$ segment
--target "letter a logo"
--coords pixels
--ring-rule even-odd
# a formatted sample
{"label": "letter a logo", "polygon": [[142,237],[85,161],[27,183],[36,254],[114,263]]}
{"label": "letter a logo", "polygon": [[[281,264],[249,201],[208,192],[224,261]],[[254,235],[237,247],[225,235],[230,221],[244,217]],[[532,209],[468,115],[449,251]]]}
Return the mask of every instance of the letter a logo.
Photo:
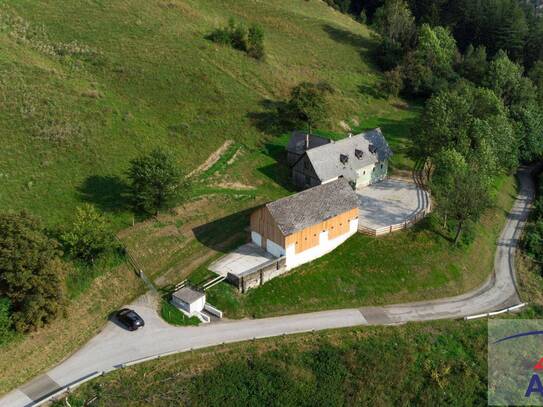
{"label": "letter a logo", "polygon": [[534,374],[531,379],[525,394],[525,397],[530,397],[531,393],[535,392],[541,394],[539,395],[543,396],[543,386],[538,375]]}
{"label": "letter a logo", "polygon": [[541,358],[538,362],[533,368],[535,370],[543,370],[543,358]]}

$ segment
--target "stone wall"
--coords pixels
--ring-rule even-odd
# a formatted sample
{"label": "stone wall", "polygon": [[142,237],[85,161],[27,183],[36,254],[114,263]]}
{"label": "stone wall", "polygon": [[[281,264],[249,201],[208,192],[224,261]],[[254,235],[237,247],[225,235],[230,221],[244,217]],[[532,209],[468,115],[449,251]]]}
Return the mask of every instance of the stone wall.
{"label": "stone wall", "polygon": [[280,257],[282,258],[275,259],[261,265],[245,272],[239,275],[228,273],[227,278],[228,281],[235,286],[243,293],[247,291],[248,289],[260,286],[266,282],[286,272],[286,257]]}

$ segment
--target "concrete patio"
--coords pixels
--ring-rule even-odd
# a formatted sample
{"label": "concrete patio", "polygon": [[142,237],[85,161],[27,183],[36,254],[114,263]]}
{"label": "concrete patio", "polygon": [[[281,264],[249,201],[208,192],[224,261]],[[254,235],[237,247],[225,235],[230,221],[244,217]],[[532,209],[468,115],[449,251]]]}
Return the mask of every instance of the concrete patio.
{"label": "concrete patio", "polygon": [[230,273],[236,276],[249,270],[275,259],[275,257],[260,247],[253,243],[249,243],[239,247],[234,251],[223,256],[211,264],[208,269],[220,275],[226,276],[229,272]]}
{"label": "concrete patio", "polygon": [[356,191],[359,197],[359,207],[360,211],[359,220],[359,228],[366,228],[376,230],[404,223],[412,219],[417,215],[429,208],[430,200],[427,192],[414,183],[398,179],[387,179],[381,182],[361,188]]}

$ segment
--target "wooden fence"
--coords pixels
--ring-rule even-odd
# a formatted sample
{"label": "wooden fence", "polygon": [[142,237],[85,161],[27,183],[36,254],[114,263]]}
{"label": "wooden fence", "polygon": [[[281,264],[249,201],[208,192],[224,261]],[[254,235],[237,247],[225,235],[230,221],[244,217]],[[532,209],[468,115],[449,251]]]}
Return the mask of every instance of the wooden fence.
{"label": "wooden fence", "polygon": [[426,216],[429,211],[424,209],[423,211],[419,212],[414,216],[408,219],[403,222],[397,224],[375,229],[363,226],[359,224],[358,231],[364,234],[376,237],[402,230],[406,229],[410,227],[419,221]]}

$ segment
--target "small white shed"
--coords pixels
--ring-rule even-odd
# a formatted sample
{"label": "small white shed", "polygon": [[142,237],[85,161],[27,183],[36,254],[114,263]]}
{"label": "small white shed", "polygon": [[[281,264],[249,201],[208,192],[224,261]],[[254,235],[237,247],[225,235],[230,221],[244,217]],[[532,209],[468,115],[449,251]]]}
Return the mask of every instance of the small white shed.
{"label": "small white shed", "polygon": [[172,304],[177,307],[181,308],[184,311],[191,316],[197,313],[202,312],[205,306],[206,300],[206,296],[204,292],[186,286],[176,291],[172,294]]}

